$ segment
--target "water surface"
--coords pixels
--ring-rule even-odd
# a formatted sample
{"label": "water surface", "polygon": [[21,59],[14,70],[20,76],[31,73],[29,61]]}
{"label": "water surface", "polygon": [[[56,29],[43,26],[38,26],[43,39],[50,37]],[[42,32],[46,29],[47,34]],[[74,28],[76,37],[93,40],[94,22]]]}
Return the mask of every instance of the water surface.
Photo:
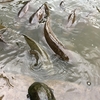
{"label": "water surface", "polygon": [[[31,76],[33,76],[36,80],[41,81],[48,79],[55,79],[73,82],[80,84],[88,85],[87,84],[87,82],[90,82],[92,86],[96,85],[100,85],[100,33],[99,35],[100,29],[100,12],[96,8],[100,9],[99,6],[99,0],[65,0],[61,8],[59,5],[61,1],[59,0],[41,0],[43,1],[37,0],[34,4],[34,1],[31,2],[30,8],[27,14],[22,18],[18,18],[17,14],[19,10],[20,10],[24,3],[24,1],[16,0],[13,1],[8,3],[0,3],[0,23],[7,27],[7,31],[3,33],[3,39],[8,43],[6,44],[2,44],[1,42],[0,53],[0,70],[3,71],[17,73],[25,74]],[[43,28],[44,24],[36,25],[30,25],[29,22],[29,18],[44,2],[48,2],[48,4],[50,8],[50,12],[51,26],[55,34],[58,38],[65,46],[70,51],[72,52],[72,55],[76,57],[76,61],[72,61],[75,63],[70,63],[62,61],[57,55],[56,57],[53,51],[52,51],[46,42],[43,33]],[[31,67],[35,64],[35,58],[30,56],[29,51],[30,49],[25,40],[22,34],[26,34],[27,35],[38,42],[45,50],[50,56],[52,63],[53,64],[49,65],[44,64],[44,65],[40,67],[42,68],[34,67],[32,71]],[[68,24],[68,17],[71,12],[75,9],[76,18],[74,23],[75,24],[71,25],[71,20]]]}

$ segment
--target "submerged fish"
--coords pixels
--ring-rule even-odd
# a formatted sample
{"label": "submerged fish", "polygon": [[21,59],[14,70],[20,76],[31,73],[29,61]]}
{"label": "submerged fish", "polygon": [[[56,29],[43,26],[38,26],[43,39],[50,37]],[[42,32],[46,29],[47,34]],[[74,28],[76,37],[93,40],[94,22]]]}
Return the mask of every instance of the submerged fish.
{"label": "submerged fish", "polygon": [[100,13],[100,9],[96,6],[97,11]]}
{"label": "submerged fish", "polygon": [[69,15],[67,21],[67,25],[71,20],[71,26],[75,23],[76,19],[76,14],[75,13],[76,9],[74,9]]}
{"label": "submerged fish", "polygon": [[65,49],[64,45],[58,40],[56,36],[53,32],[50,26],[50,22],[49,17],[48,17],[46,22],[44,26],[44,35],[46,40],[48,44],[54,52],[62,58],[62,60],[67,60],[68,62],[69,58],[67,54],[67,50],[66,52],[67,49]]}
{"label": "submerged fish", "polygon": [[72,25],[73,23],[74,25],[75,19],[76,21],[76,16],[75,12],[76,8],[73,13]]}
{"label": "submerged fish", "polygon": [[[0,3],[5,3],[15,1],[13,0],[1,0]],[[0,98],[0,100],[1,100],[1,99]]]}
{"label": "submerged fish", "polygon": [[6,43],[0,36],[0,42],[5,43],[6,45]]}
{"label": "submerged fish", "polygon": [[3,34],[7,29],[7,27],[6,27],[1,24],[0,25],[0,34]]}

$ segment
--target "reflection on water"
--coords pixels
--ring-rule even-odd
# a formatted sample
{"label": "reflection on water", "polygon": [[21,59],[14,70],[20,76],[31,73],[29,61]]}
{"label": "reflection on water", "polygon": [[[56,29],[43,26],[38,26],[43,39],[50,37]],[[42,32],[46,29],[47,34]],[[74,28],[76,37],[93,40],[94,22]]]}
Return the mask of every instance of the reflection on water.
{"label": "reflection on water", "polygon": [[[50,7],[50,10],[51,26],[54,32],[57,36],[59,40],[61,40],[65,47],[71,51],[75,59],[70,63],[62,61],[58,56],[54,54],[52,50],[50,49],[45,40],[43,34],[43,24],[35,26],[29,24],[29,18],[33,13],[37,9],[39,8],[41,4],[42,4],[47,0],[43,0],[41,1],[37,0],[34,4],[31,4],[30,9],[26,15],[22,18],[20,20],[17,16],[17,14],[20,9],[23,5],[24,2],[22,2],[17,0],[8,3],[0,4],[0,23],[1,23],[7,27],[8,27],[8,30],[3,34],[3,38],[7,43],[7,45],[2,45],[4,44],[0,43],[0,70],[13,72],[14,73],[20,73],[28,75],[30,75],[36,78],[36,80],[55,79],[63,80],[68,81],[75,82],[79,84],[84,84],[86,86],[87,82],[91,82],[91,85],[96,85],[100,84],[100,45],[99,47],[100,39],[100,33],[99,35],[100,27],[100,12],[98,12],[96,8],[97,6],[100,10],[98,0],[69,0],[71,1],[65,0],[64,3],[63,8],[59,7],[60,1],[58,0],[48,0],[48,3]],[[35,58],[30,56],[29,51],[30,49],[25,41],[23,36],[21,34],[25,34],[29,36],[35,40],[47,51],[50,56],[52,62],[51,65],[46,65],[46,63],[40,68],[36,68],[36,65],[35,67],[33,66],[35,62]],[[72,26],[68,27],[67,26],[67,19],[71,11],[75,10],[76,8],[76,18],[75,22]],[[32,71],[31,67],[34,67]]]}

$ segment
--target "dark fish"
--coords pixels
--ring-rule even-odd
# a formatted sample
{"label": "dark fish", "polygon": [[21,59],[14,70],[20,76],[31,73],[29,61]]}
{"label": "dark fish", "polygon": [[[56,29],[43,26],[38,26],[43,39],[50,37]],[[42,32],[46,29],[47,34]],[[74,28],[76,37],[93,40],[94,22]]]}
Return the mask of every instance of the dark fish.
{"label": "dark fish", "polygon": [[100,14],[100,10],[96,5],[96,8]]}
{"label": "dark fish", "polygon": [[72,24],[74,24],[76,18],[75,11],[74,11],[73,15]]}
{"label": "dark fish", "polygon": [[44,3],[36,12],[32,14],[32,15],[29,19],[29,23],[33,24],[31,23],[37,23],[42,20],[44,11],[45,11],[44,8]]}
{"label": "dark fish", "polygon": [[29,23],[33,24],[34,22],[35,24],[38,23],[44,22],[44,18],[47,18],[49,15],[49,9],[46,3],[45,3],[40,7],[39,8],[34,14],[33,12],[33,14],[29,19]]}
{"label": "dark fish", "polygon": [[0,38],[0,42],[7,43],[2,39]]}
{"label": "dark fish", "polygon": [[45,17],[44,15],[45,18],[49,17],[50,13],[49,12],[49,8],[47,4],[48,3],[44,3],[45,9]]}
{"label": "dark fish", "polygon": [[0,3],[5,3],[15,1],[13,0],[1,0]]}
{"label": "dark fish", "polygon": [[6,27],[0,24],[0,34],[2,34],[8,29]]}
{"label": "dark fish", "polygon": [[0,100],[2,100],[4,96],[3,94],[0,98]]}
{"label": "dark fish", "polygon": [[63,11],[67,10],[65,8],[64,1],[61,1],[59,5],[62,9]]}
{"label": "dark fish", "polygon": [[69,15],[67,21],[67,25],[71,19],[71,25],[73,25],[76,19],[76,14],[75,13],[76,9],[74,9]]}
{"label": "dark fish", "polygon": [[68,23],[72,15],[72,12],[68,17]]}
{"label": "dark fish", "polygon": [[34,82],[28,89],[28,93],[27,97],[31,98],[29,99],[32,100],[56,100],[54,95],[50,87],[49,88],[46,84],[39,82]]}
{"label": "dark fish", "polygon": [[26,3],[21,9],[18,13],[18,17],[20,18],[24,16],[28,10],[29,9],[30,1],[26,2]]}
{"label": "dark fish", "polygon": [[65,1],[61,1],[59,5],[60,5],[60,8],[64,2]]}
{"label": "dark fish", "polygon": [[48,44],[54,52],[62,58],[62,60],[67,60],[68,62],[69,58],[69,56],[68,58],[66,50],[62,43],[58,40],[56,36],[53,32],[50,26],[50,22],[49,17],[48,17],[46,22],[44,26],[44,35],[46,40]]}

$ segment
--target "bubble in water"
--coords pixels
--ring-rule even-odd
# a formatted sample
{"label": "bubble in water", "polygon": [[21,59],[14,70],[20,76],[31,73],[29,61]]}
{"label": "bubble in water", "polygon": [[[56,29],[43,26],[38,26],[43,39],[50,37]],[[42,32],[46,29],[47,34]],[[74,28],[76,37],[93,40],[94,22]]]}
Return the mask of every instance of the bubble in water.
{"label": "bubble in water", "polygon": [[87,81],[87,85],[90,86],[91,84],[91,82]]}

